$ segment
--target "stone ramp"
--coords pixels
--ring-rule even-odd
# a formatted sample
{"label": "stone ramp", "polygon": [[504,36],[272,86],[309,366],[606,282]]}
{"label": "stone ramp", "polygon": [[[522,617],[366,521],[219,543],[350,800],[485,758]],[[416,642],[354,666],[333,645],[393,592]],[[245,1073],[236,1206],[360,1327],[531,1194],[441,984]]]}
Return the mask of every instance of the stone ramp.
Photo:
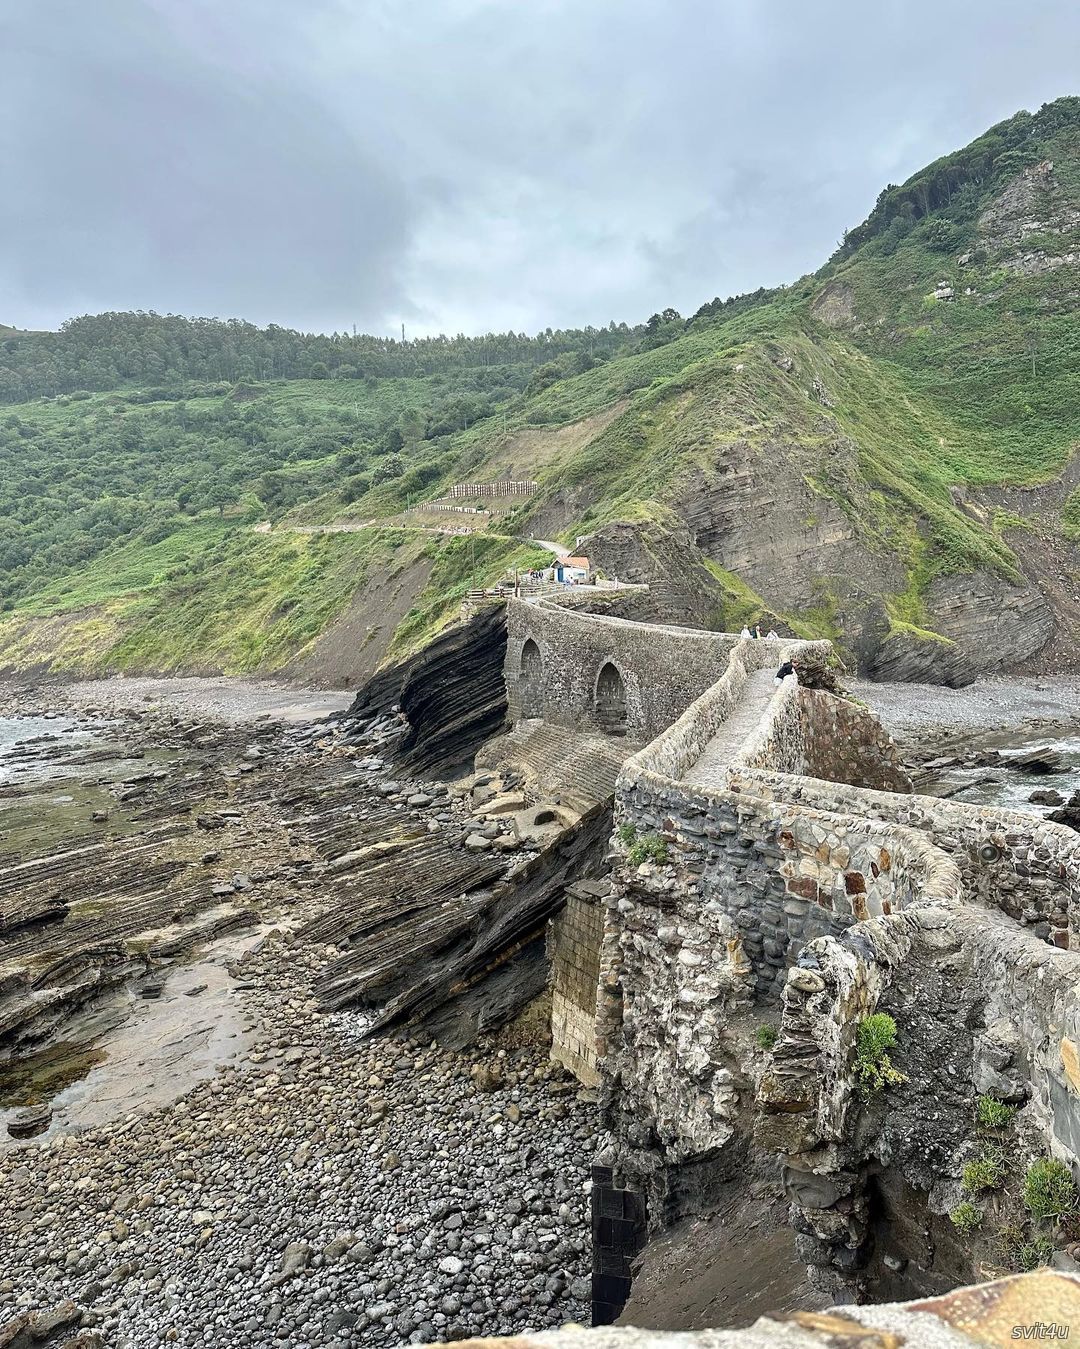
{"label": "stone ramp", "polygon": [[641,747],[634,740],[585,733],[535,720],[522,721],[512,732],[492,743],[477,755],[477,766],[494,768],[507,763],[524,773],[528,793],[536,798],[555,801],[577,812],[584,812],[613,794],[616,780],[624,762]]}
{"label": "stone ramp", "polygon": [[748,677],[739,702],[732,715],[725,720],[700,757],[684,775],[684,781],[709,788],[722,789],[728,787],[728,771],[734,757],[747,739],[762,721],[769,703],[776,692],[775,671],[771,668],[752,672]]}

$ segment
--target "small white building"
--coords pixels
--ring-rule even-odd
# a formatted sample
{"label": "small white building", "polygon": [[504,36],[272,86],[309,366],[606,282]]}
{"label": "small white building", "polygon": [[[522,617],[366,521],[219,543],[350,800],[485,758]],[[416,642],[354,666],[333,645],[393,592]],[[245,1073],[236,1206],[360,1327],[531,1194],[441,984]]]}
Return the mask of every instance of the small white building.
{"label": "small white building", "polygon": [[579,555],[567,555],[554,560],[548,572],[550,579],[560,582],[568,582],[573,584],[589,583],[592,575],[590,562],[587,556]]}

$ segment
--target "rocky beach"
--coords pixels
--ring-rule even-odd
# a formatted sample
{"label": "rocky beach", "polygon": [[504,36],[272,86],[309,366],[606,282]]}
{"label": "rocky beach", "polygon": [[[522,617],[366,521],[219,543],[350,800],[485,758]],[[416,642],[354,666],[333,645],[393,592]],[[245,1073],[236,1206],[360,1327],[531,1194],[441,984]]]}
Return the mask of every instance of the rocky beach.
{"label": "rocky beach", "polygon": [[487,1049],[461,1056],[403,1041],[363,1042],[360,1019],[343,1013],[320,1022],[309,988],[321,954],[300,955],[280,937],[243,961],[244,1002],[260,1025],[250,1053],[164,1108],[7,1153],[0,1160],[2,1274],[0,1292],[7,1312],[75,1300],[84,1325],[100,1329],[109,1344],[380,1345],[464,1337],[587,1319],[589,1298],[588,1169],[595,1145],[592,1108],[536,1048]]}
{"label": "rocky beach", "polygon": [[867,702],[904,751],[938,752],[949,740],[1000,739],[1011,744],[1042,732],[1059,733],[1070,728],[1080,728],[1080,677],[1073,675],[999,676],[983,678],[961,688],[922,684],[881,682],[862,679],[847,681],[853,693]]}
{"label": "rocky beach", "polygon": [[[47,825],[0,861],[6,895],[0,951],[0,1122],[9,1128],[0,1145],[0,1321],[52,1311],[84,1344],[379,1345],[465,1337],[588,1319],[589,1167],[598,1147],[594,1101],[548,1057],[543,1017],[525,1015],[457,1052],[437,1046],[421,1025],[369,1035],[379,996],[365,997],[364,972],[340,979],[350,917],[363,910],[373,927],[372,949],[385,947],[400,914],[428,894],[473,920],[486,889],[536,857],[538,842],[483,807],[503,784],[396,780],[378,751],[395,736],[393,721],[353,728],[311,719],[327,698],[259,686],[221,691],[206,681],[182,681],[185,689],[127,680],[7,690],[3,709],[22,734],[6,756],[6,812],[26,805]],[[425,990],[439,982],[439,941],[409,952],[408,971]],[[154,883],[133,882],[123,862],[135,853]],[[391,974],[377,967],[371,976],[384,992]]]}

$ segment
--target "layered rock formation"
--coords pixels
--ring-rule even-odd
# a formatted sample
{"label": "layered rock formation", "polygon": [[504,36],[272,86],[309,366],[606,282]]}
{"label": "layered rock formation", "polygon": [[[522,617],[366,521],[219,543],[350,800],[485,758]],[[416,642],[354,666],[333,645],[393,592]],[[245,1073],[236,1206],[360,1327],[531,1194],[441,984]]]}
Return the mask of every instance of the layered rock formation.
{"label": "layered rock formation", "polygon": [[506,643],[504,608],[492,603],[445,630],[416,656],[379,672],[366,684],[344,716],[347,721],[371,721],[399,708],[405,719],[404,735],[394,749],[395,763],[405,772],[453,776],[469,768],[479,747],[504,724],[507,698],[501,674]]}

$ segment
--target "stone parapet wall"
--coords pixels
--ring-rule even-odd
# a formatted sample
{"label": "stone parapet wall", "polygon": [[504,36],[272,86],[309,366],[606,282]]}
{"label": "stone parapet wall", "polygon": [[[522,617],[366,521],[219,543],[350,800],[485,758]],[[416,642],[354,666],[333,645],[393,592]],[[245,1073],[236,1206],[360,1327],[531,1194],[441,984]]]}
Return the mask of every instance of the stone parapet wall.
{"label": "stone parapet wall", "polygon": [[986,1007],[985,1026],[974,1039],[973,1090],[1027,1105],[1025,1112],[1034,1128],[1051,1142],[1054,1153],[1080,1169],[1080,982],[1075,954],[1031,941],[1030,934],[998,913],[963,906],[955,915],[954,936],[957,950],[970,972],[970,987]]}
{"label": "stone parapet wall", "polygon": [[[622,1147],[623,1175],[646,1194],[657,1224],[680,1217],[680,1195],[703,1190],[679,1179],[723,1155],[748,1105],[737,1027],[751,1009],[780,1003],[780,1035],[755,1090],[758,1143],[781,1154],[802,1253],[822,1287],[857,1292],[873,1241],[867,1182],[877,1141],[854,1127],[866,1111],[853,1074],[858,1027],[877,1008],[916,1003],[935,1026],[961,1021],[960,1036],[932,1051],[966,1058],[971,1079],[961,1116],[944,1111],[936,1133],[959,1148],[978,1091],[1028,1104],[1025,1121],[1072,1163],[1080,1140],[1080,1066],[1077,982],[1072,960],[977,903],[998,906],[1063,944],[1067,904],[1080,873],[1080,840],[1019,812],[988,811],[913,795],[892,743],[874,717],[858,704],[785,681],[753,725],[730,747],[727,773],[717,770],[715,745],[726,744],[722,728],[743,706],[756,651],[747,642],[734,646],[726,673],[663,734],[626,762],[617,784],[616,819],[626,840],[651,834],[663,840],[663,860],[630,867],[622,840],[605,936],[599,1017],[605,1110]],[[885,1152],[913,1184],[932,1184],[926,1172],[927,1114],[915,1104],[919,1122],[887,1125]],[[697,759],[712,745],[709,786],[692,780]]]}
{"label": "stone parapet wall", "polygon": [[[823,642],[787,642],[778,646],[771,642],[730,638],[729,655],[723,673],[682,714],[627,764],[629,773],[641,769],[677,780],[683,779],[739,705],[749,672],[778,667],[779,663],[803,652],[829,653],[831,644]],[[754,763],[786,764],[798,757],[801,733],[793,705],[797,697],[797,682],[792,678],[771,702],[767,716],[743,748]],[[780,720],[789,724],[784,730],[777,724]]]}
{"label": "stone parapet wall", "polygon": [[766,766],[776,768],[783,766],[786,771],[799,773],[805,770],[808,747],[807,725],[801,709],[801,690],[795,677],[787,677],[771,701],[763,718],[732,756],[732,762],[744,763],[747,767]]}
{"label": "stone parapet wall", "polygon": [[[911,780],[900,764],[897,747],[878,719],[862,704],[818,690],[799,688],[799,713],[803,724],[804,774],[834,783],[844,783],[855,789],[868,789],[894,793],[910,793]],[[779,771],[784,765],[775,755],[766,766]]]}
{"label": "stone parapet wall", "polygon": [[[612,609],[632,610],[635,600],[633,591],[606,591],[589,598],[574,592],[557,601],[510,601],[508,608],[508,637],[505,669],[510,717],[515,724],[527,716],[540,717],[551,724],[574,728],[607,729],[597,714],[597,686],[601,670],[608,665],[615,667],[625,692],[625,735],[639,743],[656,737],[680,716],[687,704],[716,682],[739,638],[675,627],[659,628],[617,616]],[[528,641],[539,651],[538,701],[527,706],[521,690],[530,668],[522,653]],[[603,614],[583,608],[603,603]]]}
{"label": "stone parapet wall", "polygon": [[[1023,1106],[1024,1135],[1036,1153],[1048,1152],[1080,1170],[1080,984],[1073,955],[1039,943],[1005,916],[964,902],[959,869],[948,860],[907,911],[882,921],[865,922],[807,945],[785,981],[781,1032],[758,1090],[758,1142],[784,1157],[784,1182],[795,1209],[802,1252],[822,1289],[858,1294],[872,1239],[867,1177],[885,1158],[909,1183],[940,1194],[945,1207],[963,1197],[959,1182],[976,1095]],[[904,1052],[922,1069],[954,1076],[899,1082],[885,1103],[858,1096],[852,1072],[858,1028],[863,1019],[882,1007],[897,1015]],[[900,1014],[916,1005],[918,1023]],[[878,1120],[875,1128],[866,1126],[866,1111]]]}
{"label": "stone parapet wall", "polygon": [[731,785],[755,796],[850,812],[919,830],[952,858],[960,870],[967,899],[999,909],[1043,938],[1065,948],[1080,946],[1080,836],[1064,826],[1042,821],[1030,813],[967,804],[929,796],[865,790],[843,784],[735,764]]}
{"label": "stone parapet wall", "polygon": [[[626,1137],[654,1130],[667,1168],[682,1166],[725,1145],[741,1105],[733,1073],[723,1063],[734,1054],[728,1027],[740,1008],[779,1001],[793,964],[830,964],[845,975],[820,986],[839,1012],[874,1006],[884,977],[872,952],[878,945],[900,960],[909,942],[906,911],[927,900],[955,902],[961,888],[957,871],[948,858],[913,830],[735,793],[677,784],[639,771],[632,782],[620,782],[618,819],[629,828],[663,838],[668,853],[663,864],[629,865],[622,843],[605,933],[599,1021],[607,1104]],[[843,1118],[830,1084],[844,1082],[854,1022],[839,1039],[828,1032],[828,1017],[817,1024],[811,1065],[803,1032],[804,1096],[819,1110]],[[648,1162],[638,1159],[639,1183],[648,1187]],[[784,1022],[791,1052],[795,1044],[785,1002]],[[858,937],[844,942],[847,927]]]}

